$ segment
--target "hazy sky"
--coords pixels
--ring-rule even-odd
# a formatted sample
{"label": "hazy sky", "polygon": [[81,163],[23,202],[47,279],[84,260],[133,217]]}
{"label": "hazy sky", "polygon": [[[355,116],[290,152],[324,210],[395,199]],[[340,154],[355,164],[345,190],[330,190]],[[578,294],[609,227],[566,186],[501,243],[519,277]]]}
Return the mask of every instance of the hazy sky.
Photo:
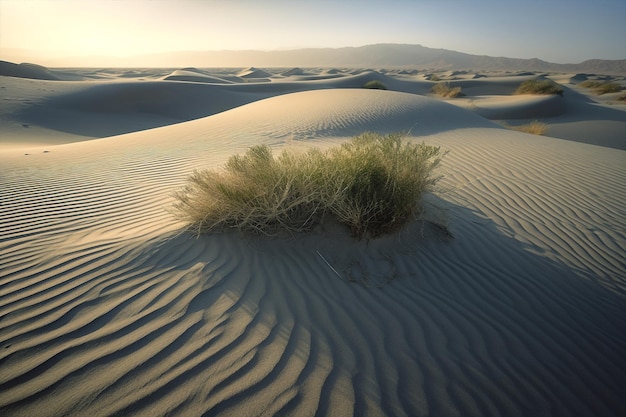
{"label": "hazy sky", "polygon": [[314,47],[358,46],[375,43],[409,43],[476,54],[522,58],[538,58],[559,63],[578,62],[589,58],[626,59],[626,0],[364,0],[23,0],[0,0],[0,59],[5,59],[9,48],[34,50],[45,56],[67,57],[93,55],[127,56],[137,54],[183,50],[261,49],[268,50]]}

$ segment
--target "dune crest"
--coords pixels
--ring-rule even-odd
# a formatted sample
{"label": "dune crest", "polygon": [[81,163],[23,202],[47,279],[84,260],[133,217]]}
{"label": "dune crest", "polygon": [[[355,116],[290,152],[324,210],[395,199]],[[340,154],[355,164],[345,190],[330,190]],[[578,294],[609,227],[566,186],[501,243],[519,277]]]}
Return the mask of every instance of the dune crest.
{"label": "dune crest", "polygon": [[249,67],[249,68],[244,69],[237,73],[237,76],[243,78],[250,78],[252,79],[257,78],[261,79],[263,78],[267,78],[273,76],[269,72],[259,69],[253,67]]}

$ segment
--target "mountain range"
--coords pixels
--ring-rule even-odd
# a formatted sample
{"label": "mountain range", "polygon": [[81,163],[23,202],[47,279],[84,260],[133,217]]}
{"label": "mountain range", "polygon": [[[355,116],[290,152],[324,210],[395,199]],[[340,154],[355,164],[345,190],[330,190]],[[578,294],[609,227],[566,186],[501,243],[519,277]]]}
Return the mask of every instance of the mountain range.
{"label": "mountain range", "polygon": [[415,44],[376,44],[357,47],[327,48],[313,48],[273,51],[246,50],[242,51],[227,50],[219,51],[187,51],[139,55],[127,57],[110,57],[98,56],[57,59],[53,58],[37,62],[52,67],[72,66],[79,67],[173,67],[178,68],[187,66],[202,67],[338,67],[376,68],[407,67],[419,69],[450,70],[502,71],[511,70],[570,72],[587,72],[607,74],[626,74],[626,59],[616,60],[590,59],[580,63],[562,64],[548,62],[537,58],[525,59],[469,54],[451,50],[431,48]]}

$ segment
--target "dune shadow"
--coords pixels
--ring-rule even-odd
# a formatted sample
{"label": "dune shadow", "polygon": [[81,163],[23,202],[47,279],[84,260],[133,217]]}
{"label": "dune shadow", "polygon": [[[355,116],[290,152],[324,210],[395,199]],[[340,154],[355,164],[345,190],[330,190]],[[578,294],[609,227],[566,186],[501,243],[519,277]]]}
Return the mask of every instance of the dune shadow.
{"label": "dune shadow", "polygon": [[[345,232],[330,224],[309,234],[286,237],[253,236],[234,232],[196,236],[184,231],[169,232],[146,241],[134,239],[97,259],[105,268],[86,265],[79,277],[83,284],[70,286],[72,307],[53,324],[57,337],[38,344],[21,343],[49,335],[51,326],[28,328],[28,338],[9,341],[2,351],[11,362],[43,356],[43,363],[2,383],[2,390],[33,384],[39,389],[1,407],[1,412],[18,414],[33,401],[74,401],[77,391],[90,399],[80,404],[85,415],[94,407],[111,406],[111,415],[144,415],[158,407],[180,415],[193,408],[195,415],[234,414],[254,399],[256,406],[273,407],[275,414],[332,414],[338,401],[344,403],[348,414],[419,415],[425,402],[434,415],[591,415],[618,416],[625,403],[620,387],[626,374],[625,293],[607,288],[591,274],[557,261],[545,250],[520,242],[483,214],[430,195],[428,202],[430,216],[384,238],[356,242]],[[40,298],[36,307],[45,312],[54,299]],[[68,371],[67,361],[82,357],[80,365]],[[43,319],[35,316],[26,308],[25,318]],[[363,285],[382,279],[385,285]],[[137,393],[130,398],[126,394],[130,388]],[[57,378],[43,380],[54,371]],[[77,389],[88,380],[89,388]],[[81,259],[81,251],[70,255]]]}
{"label": "dune shadow", "polygon": [[[197,278],[207,283],[190,304],[187,314],[209,309],[225,295],[234,301],[230,312],[240,308],[254,316],[263,317],[261,326],[277,326],[277,338],[306,334],[327,346],[352,346],[353,352],[333,352],[335,367],[342,367],[347,355],[376,356],[388,354],[377,350],[377,344],[355,345],[344,332],[360,334],[355,340],[374,340],[381,337],[403,346],[405,336],[417,344],[418,339],[393,332],[397,326],[426,332],[425,346],[411,344],[412,353],[387,357],[387,367],[437,367],[444,371],[446,384],[477,384],[465,394],[473,397],[475,390],[492,390],[507,401],[493,403],[504,414],[540,415],[555,407],[566,413],[574,409],[614,416],[625,403],[619,389],[626,367],[621,359],[626,351],[626,328],[622,319],[626,313],[625,291],[607,288],[590,273],[551,259],[543,249],[519,242],[481,213],[435,198],[430,201],[447,215],[450,224],[445,232],[431,222],[415,222],[399,233],[376,240],[357,242],[345,234],[325,231],[286,239],[228,233],[194,236],[186,232],[161,237],[147,244],[140,256],[152,268],[174,271],[186,270],[196,265]],[[440,345],[434,358],[427,360],[414,354],[431,348],[429,338],[442,333],[455,343]],[[347,279],[346,271],[359,264],[358,275],[387,279],[383,286],[362,285],[363,281]],[[355,387],[382,386],[390,382],[365,372],[353,380]],[[311,352],[309,338],[284,341],[292,352]],[[429,392],[420,393],[436,408],[447,410],[444,399]],[[461,415],[470,411],[471,405],[462,395],[454,406]],[[416,386],[398,387],[401,398],[414,396]],[[224,412],[236,404],[233,398],[210,410]],[[327,320],[315,319],[320,316],[341,318],[341,324],[329,325]],[[357,395],[355,409],[367,409]],[[312,352],[305,359],[316,362]],[[325,386],[321,396],[330,395]],[[390,326],[390,320],[402,324]]]}
{"label": "dune shadow", "polygon": [[219,85],[215,85],[169,81],[147,81],[96,85],[77,92],[50,97],[20,111],[16,116],[20,121],[67,133],[100,138],[154,128],[201,118],[225,111],[262,98],[257,94],[243,94],[232,91],[221,91]]}
{"label": "dune shadow", "polygon": [[591,98],[563,85],[567,109],[563,115],[544,119],[550,126],[548,136],[613,148],[617,149],[626,150],[626,137],[624,133],[626,126],[626,112],[622,110],[598,103]]}

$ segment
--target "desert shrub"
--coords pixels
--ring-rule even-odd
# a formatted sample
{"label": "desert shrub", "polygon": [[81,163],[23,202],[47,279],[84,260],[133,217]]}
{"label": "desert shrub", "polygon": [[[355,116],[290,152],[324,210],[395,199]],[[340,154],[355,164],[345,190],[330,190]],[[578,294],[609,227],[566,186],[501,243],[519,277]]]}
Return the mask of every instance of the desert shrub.
{"label": "desert shrub", "polygon": [[363,88],[372,89],[376,89],[387,90],[387,88],[381,81],[375,80],[371,80],[364,84]]}
{"label": "desert shrub", "polygon": [[310,230],[327,215],[332,216],[350,229],[353,236],[359,239],[378,236],[398,229],[420,211],[420,196],[431,190],[438,180],[433,173],[444,154],[440,148],[406,141],[401,134],[382,135],[374,133],[365,133],[342,145],[323,152],[317,149],[302,153],[285,150],[275,158],[267,145],[249,148],[245,155],[232,156],[221,170],[197,170],[189,177],[187,185],[175,194],[174,213],[189,224],[189,228],[197,233],[216,230],[233,229],[271,234],[281,231],[301,232]]}
{"label": "desert shrub", "polygon": [[341,222],[349,226],[354,236],[361,238],[368,236],[375,237],[382,234],[392,232],[408,222],[415,213],[419,211],[420,198],[424,192],[430,191],[439,178],[431,175],[443,156],[440,148],[406,141],[400,133],[383,136],[375,133],[368,133],[359,136],[337,148],[329,149],[328,159],[332,168],[331,198],[327,200],[328,210]]}
{"label": "desert shrub", "polygon": [[505,128],[526,133],[538,135],[542,135],[546,134],[549,130],[549,126],[542,122],[536,120],[527,124],[514,126],[508,124],[504,124]]}
{"label": "desert shrub", "polygon": [[433,85],[432,92],[442,97],[451,98],[458,97],[463,95],[460,87],[451,87],[448,82],[444,82]]}
{"label": "desert shrub", "polygon": [[515,94],[529,94],[552,95],[558,95],[562,96],[564,91],[562,87],[554,81],[547,79],[543,79],[539,80],[529,80],[525,81],[519,86],[515,92]]}
{"label": "desert shrub", "polygon": [[584,88],[596,88],[600,87],[603,83],[604,82],[591,80],[588,80],[581,82],[579,85]]}
{"label": "desert shrub", "polygon": [[589,88],[593,89],[596,94],[600,95],[604,94],[620,92],[622,88],[619,84],[610,82],[595,81],[589,80],[581,83],[580,86],[585,88]]}
{"label": "desert shrub", "polygon": [[593,90],[595,92],[600,95],[604,94],[620,92],[622,88],[619,84],[615,83],[604,83]]}
{"label": "desert shrub", "polygon": [[264,232],[281,228],[291,231],[302,231],[310,229],[317,221],[321,213],[321,206],[313,185],[321,167],[321,153],[310,151],[306,156],[284,153],[276,160],[268,146],[256,146],[249,149],[244,156],[237,155],[230,158],[222,171],[213,170],[196,170],[189,178],[186,187],[175,194],[177,201],[174,208],[179,216],[190,223],[197,233],[217,229],[232,228]]}
{"label": "desert shrub", "polygon": [[617,99],[618,101],[622,101],[626,102],[626,94],[624,94],[620,95]]}

